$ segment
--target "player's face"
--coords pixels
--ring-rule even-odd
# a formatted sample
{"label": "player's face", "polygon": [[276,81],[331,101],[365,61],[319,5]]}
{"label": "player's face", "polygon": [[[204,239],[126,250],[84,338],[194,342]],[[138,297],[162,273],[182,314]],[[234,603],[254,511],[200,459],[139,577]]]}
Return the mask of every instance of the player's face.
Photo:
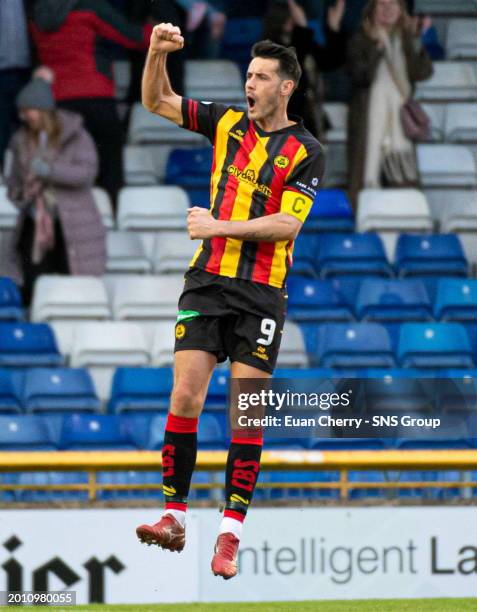
{"label": "player's face", "polygon": [[247,103],[247,110],[249,119],[259,121],[274,115],[287,97],[282,94],[282,88],[283,81],[278,74],[278,69],[279,65],[278,60],[258,57],[253,59],[248,68],[245,90]]}

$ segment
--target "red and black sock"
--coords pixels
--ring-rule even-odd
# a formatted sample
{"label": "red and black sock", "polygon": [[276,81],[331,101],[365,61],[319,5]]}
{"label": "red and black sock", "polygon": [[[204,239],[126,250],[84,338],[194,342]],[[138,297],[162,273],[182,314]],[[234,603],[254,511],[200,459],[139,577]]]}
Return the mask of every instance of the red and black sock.
{"label": "red and black sock", "polygon": [[229,449],[226,471],[226,503],[224,513],[224,518],[228,517],[243,522],[252,498],[259,473],[260,467],[260,460],[262,449],[263,441],[262,437],[252,438],[243,438],[233,437]]}
{"label": "red and black sock", "polygon": [[195,465],[197,453],[197,433],[198,419],[177,416],[169,413],[165,430],[164,443],[162,451],[163,479],[163,491],[165,498],[165,509],[186,511],[191,479]]}

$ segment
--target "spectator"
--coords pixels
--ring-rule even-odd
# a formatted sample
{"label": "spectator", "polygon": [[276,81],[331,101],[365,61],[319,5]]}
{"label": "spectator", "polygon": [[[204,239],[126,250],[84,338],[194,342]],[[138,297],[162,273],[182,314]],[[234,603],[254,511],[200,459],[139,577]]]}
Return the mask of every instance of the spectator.
{"label": "spectator", "polygon": [[381,183],[381,175],[384,174],[388,185],[403,186],[416,184],[418,180],[416,160],[413,144],[404,134],[400,114],[402,104],[411,94],[415,82],[430,77],[433,71],[431,61],[406,11],[403,0],[370,0],[364,10],[362,29],[352,38],[349,49],[348,68],[352,79],[353,93],[349,114],[348,135],[348,157],[350,173],[350,193],[354,204],[361,187],[378,187]]}
{"label": "spectator", "polygon": [[9,161],[5,164],[8,196],[20,211],[16,230],[10,237],[8,269],[7,273],[22,285],[25,303],[30,304],[35,279],[40,275],[51,273],[101,275],[105,270],[105,231],[91,191],[97,171],[97,156],[93,141],[82,125],[82,117],[70,112],[56,110],[51,85],[42,78],[36,77],[21,90],[17,99],[17,106],[24,125],[13,136],[10,144]]}
{"label": "spectator", "polygon": [[15,127],[17,121],[15,103],[15,99],[18,92],[29,79],[30,57],[26,15],[26,8],[24,0],[9,0],[8,2],[3,0],[0,4],[0,173],[3,165],[4,154],[12,132]]}
{"label": "spectator", "polygon": [[344,0],[337,0],[336,4],[328,10],[325,33],[327,41],[325,47],[314,41],[314,31],[309,27],[304,9],[294,0],[287,0],[286,4],[276,2],[272,4],[264,20],[264,38],[268,38],[280,44],[293,46],[296,50],[299,62],[303,69],[302,78],[290,101],[289,108],[291,113],[303,117],[305,126],[317,137],[321,130],[321,116],[318,98],[311,85],[316,79],[316,75],[308,75],[306,60],[311,57],[320,71],[334,70],[346,62],[346,38],[339,31],[346,4]]}
{"label": "spectator", "polygon": [[128,22],[105,0],[36,0],[33,10],[32,36],[38,52],[40,62],[52,68],[55,73],[54,94],[62,107],[82,115],[87,129],[97,144],[100,161],[98,183],[108,191],[114,203],[123,181],[122,148],[124,139],[123,130],[114,99],[111,50],[100,44],[106,39],[130,49],[139,49],[147,47],[152,29],[151,25],[139,26]]}

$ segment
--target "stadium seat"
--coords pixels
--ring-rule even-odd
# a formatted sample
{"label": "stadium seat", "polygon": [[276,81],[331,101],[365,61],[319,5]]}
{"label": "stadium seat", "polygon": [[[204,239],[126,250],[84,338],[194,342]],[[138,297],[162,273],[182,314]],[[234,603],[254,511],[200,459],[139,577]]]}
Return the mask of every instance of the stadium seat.
{"label": "stadium seat", "polygon": [[0,230],[13,229],[15,228],[17,222],[18,212],[17,208],[14,206],[7,196],[7,191],[6,186],[0,185]]}
{"label": "stadium seat", "polygon": [[161,450],[164,442],[164,433],[167,420],[167,414],[162,414],[154,417],[151,421],[150,425],[149,438],[147,446],[148,450]]}
{"label": "stadium seat", "polygon": [[325,140],[329,143],[346,143],[347,137],[348,105],[341,102],[325,102],[323,105],[323,110],[329,125],[325,132]]}
{"label": "stadium seat", "polygon": [[190,204],[187,194],[181,188],[172,186],[159,186],[157,187],[126,187],[120,190],[118,209],[118,227],[122,230],[149,231],[186,229],[187,210]]}
{"label": "stadium seat", "polygon": [[460,18],[458,19],[452,19],[448,22],[446,48],[448,58],[452,60],[467,59],[477,59],[477,19]]}
{"label": "stadium seat", "polygon": [[184,286],[184,275],[176,275],[148,276],[132,276],[122,282],[116,283],[112,303],[113,315],[116,320],[148,320],[175,319],[177,315],[177,308],[178,300]]}
{"label": "stadium seat", "polygon": [[477,320],[477,280],[473,279],[441,279],[438,284],[437,295],[436,301],[434,307],[434,315],[436,320],[449,321],[472,322]]}
{"label": "stadium seat", "polygon": [[435,104],[437,103],[427,104],[423,103],[422,106],[430,121],[430,131],[428,139],[429,142],[442,142],[445,138],[445,130],[446,112],[447,104]]}
{"label": "stadium seat", "polygon": [[174,123],[156,114],[150,112],[144,108],[142,104],[138,102],[133,105],[131,112],[128,131],[128,142],[131,144],[159,144],[163,145],[170,144],[176,147],[181,145],[188,146],[202,146],[207,142],[204,137],[196,133],[181,128]]}
{"label": "stadium seat", "polygon": [[329,321],[348,321],[355,320],[350,306],[337,288],[332,280],[323,280],[307,279],[302,277],[292,276],[287,280],[288,302],[288,314],[289,318],[297,322],[304,321],[314,322]]}
{"label": "stadium seat", "polygon": [[415,276],[419,277],[430,276],[449,276],[466,277],[468,272],[468,263],[465,257],[463,249],[458,237],[452,234],[445,235],[401,235],[398,240],[396,248],[396,273],[400,278]]}
{"label": "stadium seat", "polygon": [[225,415],[217,413],[204,412],[200,415],[198,426],[198,447],[201,449],[224,449],[226,446],[225,419]]}
{"label": "stadium seat", "polygon": [[151,362],[153,366],[167,367],[172,366],[174,359],[175,329],[175,321],[168,320],[170,321],[162,321],[154,325],[155,330],[152,338],[151,355]]}
{"label": "stadium seat", "polygon": [[[473,414],[477,414],[477,370],[454,369],[444,371],[439,379],[438,384],[437,398],[438,402],[437,413],[444,413],[463,414],[467,416]],[[469,422],[470,436],[477,439],[477,430],[475,421]]]}
{"label": "stadium seat", "polygon": [[316,264],[318,248],[320,237],[316,234],[309,234],[302,231],[294,243],[293,254],[293,264],[292,269],[294,275],[300,275],[312,278],[316,276]]}
{"label": "stadium seat", "polygon": [[474,363],[471,346],[465,328],[457,323],[405,323],[401,326],[397,354],[397,358],[400,366],[427,369],[474,368]]}
{"label": "stadium seat", "polygon": [[22,415],[20,416],[0,416],[0,450],[5,451],[56,450],[56,446],[47,425],[46,420],[38,416]]}
{"label": "stadium seat", "polygon": [[53,331],[49,325],[38,323],[6,323],[0,323],[0,367],[28,367],[41,366],[45,367],[56,366],[63,364],[63,358],[59,353]]}
{"label": "stadium seat", "polygon": [[460,101],[473,100],[477,99],[477,78],[470,63],[445,61],[443,62],[434,62],[434,74],[427,80],[417,84],[415,96],[417,100],[433,102],[443,101]]}
{"label": "stadium seat", "polygon": [[364,189],[359,193],[358,205],[357,228],[359,232],[375,231],[414,232],[426,233],[432,231],[433,225],[429,207],[424,194],[416,189]]}
{"label": "stadium seat", "polygon": [[[436,383],[432,375],[420,370],[401,369],[379,370],[372,369],[367,371],[363,383],[363,398],[366,408],[366,416],[379,415],[391,416],[411,412],[418,412],[424,414],[430,414],[435,410],[436,392]],[[376,436],[386,438],[392,433],[385,425],[382,432],[376,428]]]}
{"label": "stadium seat", "polygon": [[165,183],[171,185],[179,185],[185,189],[190,188],[209,188],[212,162],[212,149],[210,146],[205,148],[185,149],[176,149],[172,150],[169,156],[166,169]]}
{"label": "stadium seat", "polygon": [[32,321],[73,320],[106,320],[110,318],[110,312],[107,294],[103,282],[99,278],[92,276],[72,276],[46,275],[40,277],[35,284],[31,315]]}
{"label": "stadium seat", "polygon": [[211,381],[210,381],[204,407],[207,410],[226,410],[228,406],[229,386],[230,375],[228,370],[220,369],[215,369],[212,374]]}
{"label": "stadium seat", "polygon": [[463,143],[467,142],[474,143],[477,139],[477,103],[466,103],[464,104],[448,104],[446,110],[445,133],[445,138],[447,142]]}
{"label": "stadium seat", "polygon": [[96,205],[100,214],[104,226],[108,231],[114,227],[114,218],[112,206],[110,197],[108,193],[103,189],[99,187],[93,187],[93,197]]}
{"label": "stadium seat", "polygon": [[198,241],[192,241],[186,232],[157,232],[155,240],[153,254],[153,260],[154,272],[157,274],[173,274],[184,273],[187,269],[191,260],[199,245]]}
{"label": "stadium seat", "polygon": [[463,145],[451,144],[421,144],[417,146],[417,159],[421,185],[425,188],[454,187],[477,187],[477,170],[476,161],[470,149]]}
{"label": "stadium seat", "polygon": [[243,105],[244,91],[242,79],[238,65],[229,60],[187,60],[185,67],[185,85],[186,95],[191,98],[198,100],[204,100],[216,102],[235,102]]}
{"label": "stadium seat", "polygon": [[350,202],[344,191],[336,189],[324,189],[319,191],[306,222],[303,227],[303,231],[308,232],[318,232],[322,231],[337,232],[354,231],[354,217]]}
{"label": "stadium seat", "polygon": [[385,328],[379,324],[371,323],[336,323],[323,325],[318,328],[316,362],[320,367],[358,369],[377,367],[393,367],[395,364],[389,336]]}
{"label": "stadium seat", "polygon": [[277,362],[278,367],[298,367],[308,367],[308,362],[303,335],[298,325],[289,321],[286,321],[284,326],[282,340]]}
{"label": "stadium seat", "polygon": [[75,414],[64,417],[61,433],[60,444],[61,449],[68,450],[135,450],[136,446],[126,426],[119,416],[115,415],[91,415]]}
{"label": "stadium seat", "polygon": [[477,362],[477,323],[466,323],[465,326],[468,338],[470,342],[473,352],[476,364]]}
{"label": "stadium seat", "polygon": [[389,277],[393,276],[392,269],[387,260],[381,240],[377,234],[325,234],[320,237],[316,265],[320,278],[330,278],[348,276],[368,276]]}
{"label": "stadium seat", "polygon": [[98,412],[101,408],[101,403],[97,397],[91,377],[88,371],[84,369],[58,368],[52,369],[36,368],[26,372],[23,392],[24,402],[26,411],[31,413],[48,412]]}
{"label": "stadium seat", "polygon": [[477,190],[461,189],[451,190],[429,190],[427,194],[433,210],[433,215],[440,225],[440,232],[445,233],[472,232],[477,232]]}
{"label": "stadium seat", "polygon": [[424,285],[420,280],[410,279],[391,280],[385,279],[364,279],[361,284],[356,303],[356,317],[363,321],[389,322],[400,321],[426,321],[432,319],[432,307]]}
{"label": "stadium seat", "polygon": [[143,489],[108,489],[98,490],[97,499],[101,501],[107,501],[111,500],[116,501],[126,501],[142,499],[155,499],[163,497],[162,488],[162,475],[160,471],[152,472],[146,472],[130,470],[128,471],[100,472],[97,476],[97,484],[109,486],[125,484],[128,485],[155,485],[155,488],[145,490]]}
{"label": "stadium seat", "polygon": [[21,321],[24,317],[21,295],[16,285],[10,277],[0,277],[0,321]]}
{"label": "stadium seat", "polygon": [[14,414],[22,412],[22,400],[20,392],[15,383],[14,374],[8,370],[0,369],[0,414]]}
{"label": "stadium seat", "polygon": [[150,359],[145,339],[139,326],[129,322],[102,322],[100,323],[87,323],[80,325],[75,335],[71,363],[73,367],[109,366],[124,365],[139,366],[146,365]]}
{"label": "stadium seat", "polygon": [[327,148],[326,161],[323,183],[324,186],[328,188],[342,188],[346,187],[348,180],[348,164],[346,146],[344,143],[330,143]]}
{"label": "stadium seat", "polygon": [[157,184],[154,165],[150,150],[146,146],[130,145],[126,145],[123,150],[124,175],[126,184],[130,186],[140,186],[153,185]]}
{"label": "stadium seat", "polygon": [[110,413],[120,413],[167,410],[169,406],[173,380],[172,368],[117,368],[113,378],[111,396],[108,407]]}
{"label": "stadium seat", "polygon": [[107,235],[107,273],[130,273],[134,274],[151,272],[151,263],[146,255],[141,237],[134,232],[120,231],[110,231]]}
{"label": "stadium seat", "polygon": [[[435,428],[423,426],[401,426],[396,428],[397,448],[403,450],[438,449],[466,449],[470,448],[469,431],[464,419],[459,415],[448,415],[441,416],[442,421],[440,426]],[[415,418],[422,418],[422,414],[418,413],[410,413],[408,417]]]}

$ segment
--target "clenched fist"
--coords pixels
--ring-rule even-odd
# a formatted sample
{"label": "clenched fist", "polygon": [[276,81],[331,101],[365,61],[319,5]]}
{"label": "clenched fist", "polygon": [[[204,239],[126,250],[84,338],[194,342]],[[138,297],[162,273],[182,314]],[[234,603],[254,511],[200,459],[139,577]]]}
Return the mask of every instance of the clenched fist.
{"label": "clenched fist", "polygon": [[184,47],[184,40],[180,28],[169,23],[162,23],[155,26],[152,33],[150,43],[150,50],[163,53],[169,53],[180,50]]}
{"label": "clenched fist", "polygon": [[198,207],[193,207],[188,210],[188,216],[187,223],[189,236],[191,240],[196,239],[208,239],[213,238],[216,234],[217,225],[218,221],[214,218],[208,210]]}

